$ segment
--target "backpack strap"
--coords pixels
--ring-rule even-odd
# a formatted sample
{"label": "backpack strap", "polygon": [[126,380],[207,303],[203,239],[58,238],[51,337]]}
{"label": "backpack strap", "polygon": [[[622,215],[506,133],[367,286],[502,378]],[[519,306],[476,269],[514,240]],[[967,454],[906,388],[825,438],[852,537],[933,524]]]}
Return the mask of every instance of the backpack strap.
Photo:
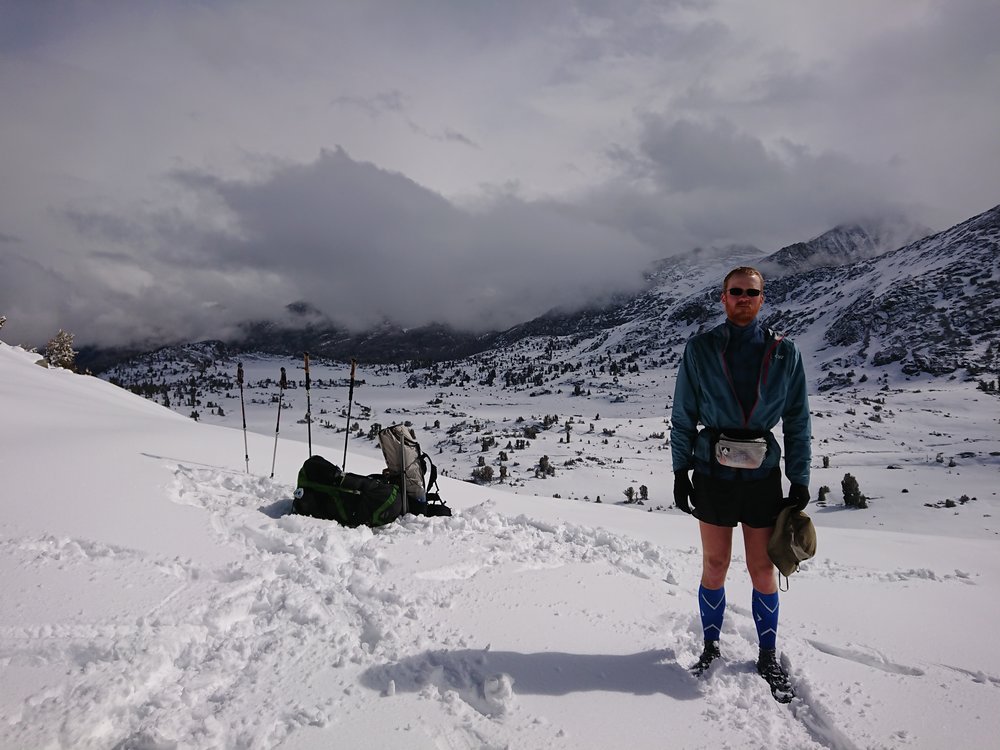
{"label": "backpack strap", "polygon": [[437,468],[427,453],[422,453],[419,457],[421,461],[425,459],[430,467],[429,477],[426,481],[425,488],[426,492],[430,492],[432,488],[437,488]]}

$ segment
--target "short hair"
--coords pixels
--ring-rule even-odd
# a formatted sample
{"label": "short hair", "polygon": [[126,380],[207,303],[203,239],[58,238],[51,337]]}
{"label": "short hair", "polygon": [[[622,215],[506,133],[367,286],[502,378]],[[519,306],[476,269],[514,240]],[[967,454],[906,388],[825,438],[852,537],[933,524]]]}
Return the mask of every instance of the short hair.
{"label": "short hair", "polygon": [[764,278],[761,272],[752,267],[746,266],[741,266],[731,270],[725,277],[722,288],[723,293],[727,290],[730,278],[736,275],[749,275],[759,277],[761,284],[761,290],[763,293],[764,285]]}

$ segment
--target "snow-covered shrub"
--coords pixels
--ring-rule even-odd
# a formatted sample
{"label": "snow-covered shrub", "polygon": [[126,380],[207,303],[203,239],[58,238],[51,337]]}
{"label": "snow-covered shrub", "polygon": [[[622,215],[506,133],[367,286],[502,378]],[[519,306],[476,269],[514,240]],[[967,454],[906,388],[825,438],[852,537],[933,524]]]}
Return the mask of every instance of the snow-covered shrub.
{"label": "snow-covered shrub", "polygon": [[77,352],[73,348],[74,334],[65,331],[60,329],[56,335],[46,344],[45,353],[45,358],[51,366],[72,369]]}
{"label": "snow-covered shrub", "polygon": [[476,482],[485,484],[491,482],[494,475],[493,468],[487,465],[485,466],[480,466],[472,470],[471,477]]}

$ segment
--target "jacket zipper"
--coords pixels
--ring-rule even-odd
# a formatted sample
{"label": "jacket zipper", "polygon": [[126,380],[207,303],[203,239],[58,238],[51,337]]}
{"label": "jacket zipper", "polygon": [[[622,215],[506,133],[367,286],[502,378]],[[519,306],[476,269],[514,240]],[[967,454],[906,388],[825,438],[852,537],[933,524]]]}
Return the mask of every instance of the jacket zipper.
{"label": "jacket zipper", "polygon": [[749,413],[744,412],[743,406],[739,399],[731,374],[725,359],[725,351],[729,342],[729,337],[727,332],[725,344],[719,351],[722,367],[732,394],[744,418],[742,429],[748,429],[748,425],[754,411],[760,399],[761,384],[766,384],[767,375],[769,371],[771,356],[783,339],[780,335],[773,339],[763,356],[756,389],[756,397]]}

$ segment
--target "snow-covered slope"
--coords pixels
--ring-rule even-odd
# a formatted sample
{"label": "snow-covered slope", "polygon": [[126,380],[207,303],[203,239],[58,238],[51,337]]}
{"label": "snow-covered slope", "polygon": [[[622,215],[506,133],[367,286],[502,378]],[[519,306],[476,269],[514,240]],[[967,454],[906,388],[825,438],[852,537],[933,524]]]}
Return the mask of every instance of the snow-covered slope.
{"label": "snow-covered slope", "polygon": [[[246,471],[241,431],[186,419],[94,378],[36,367],[37,356],[0,344],[0,405],[3,421],[0,533],[0,748],[19,748],[687,748],[750,747],[837,748],[990,747],[999,730],[1000,653],[988,644],[1000,610],[1000,552],[990,519],[997,513],[996,466],[981,456],[951,468],[904,448],[924,429],[960,445],[967,422],[979,453],[995,446],[988,432],[995,397],[961,388],[924,394],[938,413],[889,405],[885,423],[892,457],[869,452],[863,424],[839,447],[828,444],[839,476],[848,466],[886,509],[879,516],[816,507],[821,547],[783,595],[780,644],[801,696],[790,706],[777,705],[751,667],[756,642],[739,542],[728,591],[730,606],[724,630],[725,663],[699,682],[684,670],[699,652],[700,631],[694,597],[700,566],[694,521],[678,512],[646,513],[636,508],[521,495],[444,479],[440,489],[457,512],[451,519],[408,518],[375,532],[287,515],[296,472],[307,452],[303,427],[288,419],[278,446],[275,479],[268,479],[274,436],[249,432],[250,474]],[[821,443],[842,432],[847,404],[821,400],[816,439]],[[925,508],[922,501],[939,496],[956,482],[979,499],[951,510]],[[389,386],[360,389],[369,402],[396,403],[432,394]],[[353,472],[375,471],[380,463],[356,439],[347,463]],[[339,458],[343,435],[316,429],[314,450]],[[885,472],[885,460],[903,460],[900,472]],[[263,425],[263,409],[249,416]]]}
{"label": "snow-covered slope", "polygon": [[778,280],[768,287],[769,320],[792,335],[805,335],[817,340],[816,353],[831,381],[841,386],[854,378],[836,377],[850,370],[889,371],[911,376],[923,373],[935,375],[995,373],[1000,360],[1000,301],[994,291],[1000,280],[1000,205],[953,228],[883,255],[834,269],[822,268]]}

